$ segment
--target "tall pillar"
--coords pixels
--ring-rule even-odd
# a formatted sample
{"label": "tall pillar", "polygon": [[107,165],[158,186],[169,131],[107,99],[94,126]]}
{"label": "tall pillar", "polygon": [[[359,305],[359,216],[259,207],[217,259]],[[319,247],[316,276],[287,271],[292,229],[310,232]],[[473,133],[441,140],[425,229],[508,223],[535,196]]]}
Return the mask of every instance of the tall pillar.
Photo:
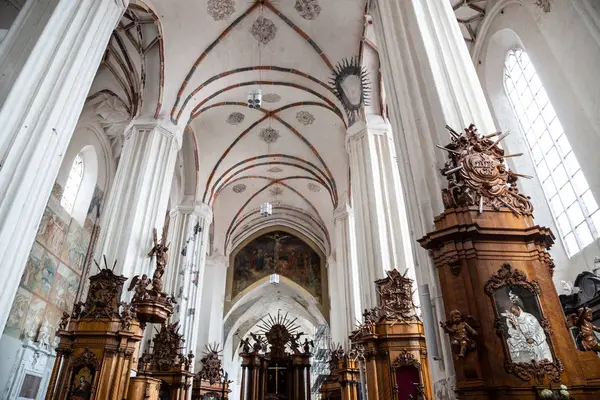
{"label": "tall pillar", "polygon": [[128,0],[51,0],[51,1],[27,1],[17,19],[0,45],[0,124],[2,131],[0,138],[0,272],[3,278],[0,284],[0,332],[4,328],[12,302],[48,198],[93,80],[112,32],[127,6]]}
{"label": "tall pillar", "polygon": [[349,153],[352,182],[352,194],[355,207],[358,256],[358,263],[361,267],[361,299],[365,308],[370,308],[377,305],[377,297],[373,282],[384,277],[387,270],[396,269],[403,272],[407,269],[414,278],[408,231],[402,225],[406,219],[397,167],[393,161],[393,144],[389,125],[380,118],[375,118],[373,123],[358,122],[348,129],[347,148]]}
{"label": "tall pillar", "polygon": [[[124,145],[113,185],[110,191],[101,222],[101,230],[94,257],[99,260],[104,254],[110,263],[117,261],[116,272],[130,278],[135,275],[151,272],[149,252],[153,245],[153,228],[157,228],[159,239],[162,233],[176,161],[177,152],[181,145],[182,133],[180,128],[168,121],[151,119],[145,120],[138,119],[132,122],[126,131]],[[168,256],[173,258],[173,249]]]}
{"label": "tall pillar", "polygon": [[331,270],[329,275],[330,295],[332,299],[330,316],[337,319],[332,320],[331,333],[333,342],[345,344],[350,333],[354,328],[357,321],[361,321],[363,308],[360,296],[360,285],[356,251],[356,235],[353,210],[345,200],[342,205],[337,209],[334,216],[335,230],[335,241],[336,261],[329,266]]}
{"label": "tall pillar", "polygon": [[216,342],[223,347],[223,316],[226,281],[228,262],[225,256],[218,254],[214,254],[206,257],[204,276],[204,286],[202,292],[202,297],[199,316],[200,324],[198,344],[197,348],[199,352],[203,350],[204,346]]}
{"label": "tall pillar", "polygon": [[[447,123],[459,130],[474,122],[482,132],[491,132],[495,130],[483,92],[450,4],[446,1],[412,0],[376,0],[371,11],[381,57],[381,64],[390,112],[394,142],[397,149],[399,170],[405,189],[409,225],[413,241],[425,235],[432,227],[432,221],[443,209],[440,194],[442,187],[438,170],[443,166],[445,154],[435,149],[436,144],[447,142],[448,134],[444,128]],[[417,279],[420,285],[428,285],[431,296],[431,307],[436,325],[445,319],[439,281],[428,253],[418,248],[414,253]],[[427,334],[428,347],[433,350],[438,339],[442,345],[442,355],[430,351],[433,381],[441,379],[454,374],[449,343],[437,330],[432,330]]]}

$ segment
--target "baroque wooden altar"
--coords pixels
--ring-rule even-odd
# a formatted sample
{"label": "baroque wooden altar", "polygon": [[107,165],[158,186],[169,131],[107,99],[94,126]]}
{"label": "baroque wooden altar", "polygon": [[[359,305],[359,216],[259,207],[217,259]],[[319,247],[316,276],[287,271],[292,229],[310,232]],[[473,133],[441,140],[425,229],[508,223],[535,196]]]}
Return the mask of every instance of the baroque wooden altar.
{"label": "baroque wooden altar", "polygon": [[532,206],[528,197],[521,194],[516,186],[517,178],[522,176],[507,169],[503,161],[508,157],[498,145],[505,135],[497,134],[481,136],[472,125],[461,134],[449,129],[453,140],[444,149],[451,155],[442,172],[448,180],[448,188],[442,192],[445,211],[435,219],[435,229],[418,242],[431,252],[438,274],[448,321],[442,323],[442,328],[449,334],[453,350],[457,393],[459,399],[538,399],[542,389],[556,389],[563,383],[576,399],[600,399],[600,388],[595,380],[600,363],[600,359],[594,354],[578,352],[567,328],[552,277],[554,265],[547,251],[553,243],[554,237],[550,230],[534,223]]}
{"label": "baroque wooden altar", "polygon": [[382,399],[407,400],[432,399],[431,384],[423,324],[417,314],[413,300],[412,281],[395,270],[387,271],[388,277],[375,282],[379,296],[379,306],[371,310],[365,310],[362,323],[350,336],[353,346],[364,354],[367,386],[369,398]]}
{"label": "baroque wooden altar", "polygon": [[192,400],[203,400],[228,399],[230,393],[228,376],[224,371],[222,367],[221,355],[218,344],[208,345],[200,361],[201,365],[200,371],[194,376],[192,395]]}
{"label": "baroque wooden altar", "polygon": [[[147,349],[140,359],[138,377],[148,377],[156,379],[160,381],[160,398],[167,398],[170,400],[187,400],[191,392],[192,381],[194,376],[190,369],[194,357],[192,353],[185,355],[181,351],[184,341],[179,331],[178,323],[163,324],[160,330],[153,339],[153,345],[152,349]],[[142,397],[134,400],[144,400],[149,399],[146,397]]]}
{"label": "baroque wooden altar", "polygon": [[90,287],[86,302],[76,304],[71,318],[65,312],[57,333],[60,338],[56,358],[47,393],[46,399],[63,399],[77,397],[93,400],[108,399],[120,400],[126,398],[133,355],[137,345],[142,338],[143,330],[135,317],[135,312],[129,304],[119,302],[126,277],[114,275],[110,269],[103,269],[97,275],[90,277]]}
{"label": "baroque wooden altar", "polygon": [[358,400],[360,395],[360,372],[359,359],[363,356],[354,348],[348,353],[339,345],[330,350],[329,368],[330,373],[323,382],[320,391],[323,400]]}
{"label": "baroque wooden altar", "polygon": [[297,331],[298,327],[294,322],[287,319],[287,314],[283,317],[278,314],[276,318],[269,316],[269,321],[264,322],[259,333],[250,332],[253,344],[248,337],[242,341],[242,351],[239,355],[242,359],[242,379],[241,383],[242,399],[247,400],[309,400],[311,392],[310,377],[310,365],[312,342],[306,339],[302,345],[299,340],[305,333]]}

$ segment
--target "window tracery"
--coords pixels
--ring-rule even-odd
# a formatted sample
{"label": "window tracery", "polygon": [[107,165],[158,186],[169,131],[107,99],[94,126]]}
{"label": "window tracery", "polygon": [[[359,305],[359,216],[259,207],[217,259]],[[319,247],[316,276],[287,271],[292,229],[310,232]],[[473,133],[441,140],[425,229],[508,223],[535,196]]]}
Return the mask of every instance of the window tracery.
{"label": "window tracery", "polygon": [[586,179],[543,85],[527,53],[522,49],[513,49],[506,55],[504,73],[504,85],[511,106],[525,137],[534,165],[568,256],[572,257],[600,236],[600,210]]}

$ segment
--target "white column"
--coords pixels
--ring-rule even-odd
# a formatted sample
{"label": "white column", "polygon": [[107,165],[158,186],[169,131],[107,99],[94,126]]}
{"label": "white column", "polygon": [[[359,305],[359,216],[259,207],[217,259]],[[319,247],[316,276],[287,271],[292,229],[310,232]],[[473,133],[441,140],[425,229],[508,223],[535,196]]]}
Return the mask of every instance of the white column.
{"label": "white column", "polygon": [[359,272],[357,262],[355,226],[353,210],[344,199],[342,206],[337,209],[334,216],[335,230],[335,243],[336,259],[329,274],[329,283],[331,302],[331,333],[333,341],[346,344],[348,336],[355,326],[357,322],[362,320],[363,305],[361,301]]}
{"label": "white column", "polygon": [[[441,198],[442,178],[438,170],[443,166],[446,156],[442,151],[436,150],[435,145],[450,142],[444,127],[447,123],[456,129],[462,129],[474,122],[481,132],[491,133],[495,130],[487,104],[450,3],[446,1],[414,0],[377,0],[372,9],[373,22],[380,50],[382,71],[387,94],[400,174],[405,190],[409,224],[413,242],[433,228],[434,217],[443,210]],[[436,324],[445,318],[438,278],[427,252],[415,245],[415,263],[417,279],[420,285],[429,285]],[[427,331],[427,338],[430,349],[436,348],[439,340],[442,344],[442,355],[429,352],[433,382],[454,374],[452,356],[447,338],[434,327]],[[443,362],[435,361],[434,356],[442,356]]]}
{"label": "white column", "polygon": [[202,292],[202,299],[198,318],[201,322],[197,347],[197,353],[200,354],[203,350],[205,345],[216,342],[223,347],[223,315],[228,261],[225,256],[218,254],[214,254],[206,257],[204,276],[204,284]]}
{"label": "white column", "polygon": [[[148,254],[153,245],[153,228],[157,228],[159,239],[162,233],[176,161],[177,152],[181,145],[182,130],[169,121],[161,120],[138,120],[133,121],[126,131],[124,145],[113,185],[110,191],[101,222],[101,228],[95,255],[97,261],[105,254],[109,263],[118,262],[115,271],[129,278],[139,274],[153,272]],[[169,253],[170,259],[174,255]]]}
{"label": "white column", "polygon": [[406,219],[397,167],[393,161],[392,140],[390,134],[390,126],[380,118],[374,118],[368,125],[363,122],[358,122],[348,129],[347,146],[349,154],[352,183],[352,197],[356,218],[357,245],[358,251],[358,263],[361,267],[361,294],[364,307],[369,308],[377,305],[377,297],[374,280],[385,277],[385,272],[395,268],[402,272],[408,269],[414,278],[411,252],[406,250],[405,246],[409,246],[409,232],[402,226]]}
{"label": "white column", "polygon": [[[209,228],[212,221],[212,209],[207,205],[203,203],[199,203],[194,206],[194,213],[196,221],[194,228],[195,235],[193,240],[187,243],[185,275],[186,273],[183,295],[187,304],[187,309],[182,314],[183,304],[180,311],[180,321],[183,321],[182,331],[186,342],[186,349],[196,352],[200,326],[203,321],[199,317],[203,292],[204,288],[207,246],[209,237]],[[197,356],[201,355],[196,353]]]}
{"label": "white column", "polygon": [[111,34],[126,8],[128,0],[62,0],[34,1],[27,1],[0,47],[0,125],[2,129],[0,136],[0,272],[3,277],[0,287],[0,332],[3,329],[45,206],[79,116]]}

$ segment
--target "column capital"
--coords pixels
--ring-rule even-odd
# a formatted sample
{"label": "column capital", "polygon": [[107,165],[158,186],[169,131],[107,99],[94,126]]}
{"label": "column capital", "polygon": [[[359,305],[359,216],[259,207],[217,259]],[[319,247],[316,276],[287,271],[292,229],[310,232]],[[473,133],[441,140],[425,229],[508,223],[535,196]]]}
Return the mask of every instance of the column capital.
{"label": "column capital", "polygon": [[166,136],[172,137],[176,142],[179,149],[182,145],[183,129],[166,118],[157,119],[150,117],[138,117],[130,122],[130,123],[125,130],[125,136],[126,138],[130,136],[134,130],[155,130]]}
{"label": "column capital", "polygon": [[344,220],[353,215],[355,213],[354,212],[351,206],[346,202],[345,202],[337,208],[334,212],[334,220],[335,222]]}
{"label": "column capital", "polygon": [[181,204],[173,208],[171,212],[174,213],[178,212],[184,214],[193,214],[202,218],[207,222],[211,224],[213,215],[212,208],[208,205],[204,203],[200,202],[191,202],[187,203]]}
{"label": "column capital", "polygon": [[355,123],[347,129],[346,133],[347,133],[346,137],[347,141],[360,139],[362,137],[366,134],[367,134],[367,124],[363,121],[358,121]]}
{"label": "column capital", "polygon": [[212,266],[217,267],[222,266],[220,267],[226,268],[228,264],[228,259],[224,255],[217,253],[210,255],[206,257],[206,264],[207,268]]}

